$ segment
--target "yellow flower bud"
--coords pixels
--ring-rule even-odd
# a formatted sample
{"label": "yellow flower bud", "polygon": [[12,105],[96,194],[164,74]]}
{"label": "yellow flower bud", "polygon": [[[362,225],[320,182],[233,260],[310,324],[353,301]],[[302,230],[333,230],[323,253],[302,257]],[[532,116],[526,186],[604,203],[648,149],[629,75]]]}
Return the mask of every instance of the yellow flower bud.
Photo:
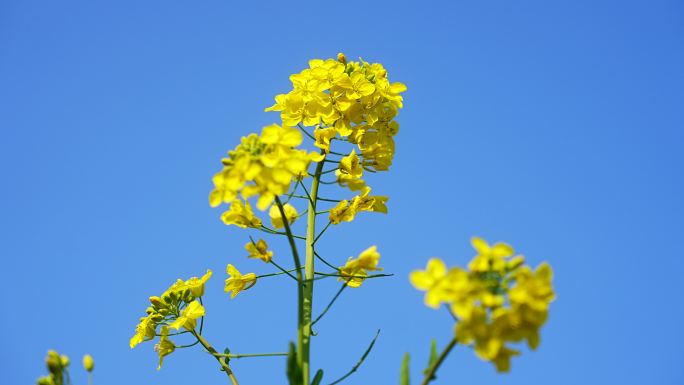
{"label": "yellow flower bud", "polygon": [[344,64],[348,63],[347,62],[346,56],[342,53],[340,53],[342,52],[338,53],[337,58],[338,61]]}
{"label": "yellow flower bud", "polygon": [[40,377],[36,382],[37,385],[54,385],[54,382],[51,376],[42,376],[44,377]]}
{"label": "yellow flower bud", "polygon": [[91,355],[87,354],[85,355],[84,356],[82,362],[84,367],[86,371],[91,372],[93,371],[94,365],[94,361]]}
{"label": "yellow flower bud", "polygon": [[48,370],[52,373],[56,373],[60,372],[62,367],[61,362],[60,356],[57,352],[53,350],[49,350],[48,352],[48,356],[46,358],[46,363]]}
{"label": "yellow flower bud", "polygon": [[66,367],[70,364],[70,360],[69,360],[68,356],[64,355],[61,355],[60,358],[61,365],[62,367]]}

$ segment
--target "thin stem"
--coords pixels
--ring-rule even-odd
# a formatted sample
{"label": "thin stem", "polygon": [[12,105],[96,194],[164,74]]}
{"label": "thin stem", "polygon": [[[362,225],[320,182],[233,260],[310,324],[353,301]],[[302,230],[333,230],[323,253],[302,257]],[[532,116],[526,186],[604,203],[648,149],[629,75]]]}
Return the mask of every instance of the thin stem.
{"label": "thin stem", "polygon": [[450,341],[450,342],[441,353],[437,360],[429,367],[421,384],[421,385],[425,385],[429,384],[432,380],[436,378],[435,375],[438,369],[447,356],[457,343],[456,337]]}
{"label": "thin stem", "polygon": [[329,303],[318,317],[312,322],[312,326],[316,324],[328,311],[332,306],[347,286],[347,282],[344,282],[341,287]]}
{"label": "thin stem", "polygon": [[297,281],[297,278],[292,275],[291,272],[295,272],[297,270],[295,269],[285,270],[281,267],[272,261],[269,263],[271,263],[279,269],[282,271],[275,273],[271,273],[260,275],[256,277],[257,279],[262,278],[276,276],[285,274],[287,275],[296,281]]}
{"label": "thin stem", "polygon": [[254,357],[265,357],[282,356],[286,356],[289,354],[286,352],[280,352],[276,353],[264,353],[242,354],[215,354],[215,356],[228,358],[231,359],[236,359]]}
{"label": "thin stem", "polygon": [[314,250],[314,255],[321,261],[329,267],[339,272],[340,270],[339,268],[333,265],[328,262],[323,258],[316,252]]}
{"label": "thin stem", "polygon": [[393,276],[395,274],[385,274],[363,275],[351,275],[331,274],[327,273],[315,272],[315,274],[324,277],[333,277],[352,278],[356,278],[369,279],[376,278]]}
{"label": "thin stem", "polygon": [[298,123],[297,127],[305,134],[311,139],[315,141],[314,142],[316,141],[315,137],[308,132],[301,124],[302,123]]}
{"label": "thin stem", "polygon": [[372,349],[380,333],[380,330],[378,330],[375,336],[371,342],[369,346],[360,359],[349,372],[335,381],[329,384],[330,385],[334,385],[339,383],[348,377],[352,374],[357,371],[360,366],[364,361]]}
{"label": "thin stem", "polygon": [[318,240],[324,233],[332,223],[330,220],[327,225],[324,228],[315,238],[313,242],[315,244]]}
{"label": "thin stem", "polygon": [[[298,285],[297,284],[298,290],[298,339],[300,345],[304,339],[305,320],[304,322],[304,290],[306,286],[311,286],[304,283],[301,269],[302,269],[301,263],[296,245],[294,236],[292,234],[288,220],[284,220],[283,222],[291,249],[296,270]],[[285,214],[283,205],[278,196],[276,196],[275,201],[279,209],[282,218],[288,218]],[[300,346],[299,345],[299,351],[302,351]]]}
{"label": "thin stem", "polygon": [[[316,205],[319,200],[318,195],[319,184],[323,168],[325,162],[322,161],[317,164],[313,178],[310,192],[304,188],[309,198],[306,239],[305,273],[306,285],[303,291],[303,305],[300,309],[303,321],[300,332],[301,339],[298,342],[298,357],[300,360],[300,365],[303,385],[310,385],[310,347],[312,308],[313,298],[315,250],[316,229],[315,225],[316,221]],[[324,151],[320,151],[322,155],[326,155]]]}
{"label": "thin stem", "polygon": [[[337,203],[341,201],[341,200],[336,199],[332,199],[317,197],[317,200],[320,201],[332,202]],[[319,181],[320,183],[320,180]]]}
{"label": "thin stem", "polygon": [[192,329],[192,333],[207,351],[215,357],[221,366],[228,376],[230,380],[232,385],[239,385],[237,380],[234,374],[226,361],[220,357],[216,356],[218,353],[208,341],[200,334],[193,330]]}

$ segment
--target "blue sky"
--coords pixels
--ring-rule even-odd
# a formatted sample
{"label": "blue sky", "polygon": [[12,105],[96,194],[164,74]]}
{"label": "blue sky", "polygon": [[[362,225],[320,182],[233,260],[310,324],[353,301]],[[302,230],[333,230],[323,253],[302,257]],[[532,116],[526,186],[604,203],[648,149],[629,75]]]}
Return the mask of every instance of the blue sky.
{"label": "blue sky", "polygon": [[[386,64],[392,80],[408,84],[393,169],[372,179],[373,190],[390,196],[390,215],[370,215],[332,229],[320,249],[340,262],[373,244],[378,245],[385,269],[396,275],[346,292],[323,322],[314,341],[314,368],[325,367],[327,383],[352,367],[378,328],[383,330],[372,354],[347,384],[396,384],[402,353],[411,351],[416,384],[432,337],[445,344],[453,331],[449,316],[422,306],[422,295],[410,286],[406,276],[433,255],[462,266],[473,256],[468,239],[473,235],[510,242],[534,264],[547,260],[554,266],[557,293],[539,350],[514,359],[512,373],[502,376],[461,346],[440,370],[438,384],[604,384],[683,384],[684,311],[681,306],[679,273],[684,267],[679,244],[682,240],[684,140],[684,6],[678,1],[601,1],[297,2],[285,3],[209,1],[25,2],[6,0],[0,5],[0,213],[0,254],[6,291],[0,320],[3,384],[26,384],[45,372],[42,361],[48,347],[58,349],[76,360],[87,351],[96,358],[95,384],[145,384],[226,383],[213,360],[198,349],[178,350],[158,373],[151,343],[129,350],[128,341],[150,295],[160,294],[173,280],[215,270],[206,298],[208,339],[235,352],[282,351],[295,336],[294,287],[286,280],[264,280],[232,301],[221,290],[228,261],[247,271],[269,272],[264,264],[244,259],[245,232],[223,225],[207,201],[212,176],[220,167],[219,159],[245,135],[279,119],[263,111],[275,94],[289,90],[288,76],[306,66],[308,59],[334,56],[339,52]],[[235,371],[245,384],[284,383],[282,359],[234,361]],[[321,281],[315,299],[319,309],[337,289],[337,283]],[[76,382],[85,384],[82,370],[73,370]],[[285,257],[285,244],[274,242],[274,249]]]}

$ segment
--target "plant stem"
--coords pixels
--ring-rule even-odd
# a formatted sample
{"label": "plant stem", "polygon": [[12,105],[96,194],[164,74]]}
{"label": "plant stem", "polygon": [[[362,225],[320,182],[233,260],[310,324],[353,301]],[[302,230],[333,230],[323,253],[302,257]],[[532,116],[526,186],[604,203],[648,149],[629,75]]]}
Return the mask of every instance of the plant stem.
{"label": "plant stem", "polygon": [[239,385],[237,380],[234,374],[226,362],[219,356],[216,356],[219,354],[213,347],[202,335],[198,333],[194,330],[192,330],[192,333],[198,340],[207,351],[215,357],[220,364],[222,368],[228,376],[230,380],[232,385]]}
{"label": "plant stem", "polygon": [[445,348],[441,353],[437,360],[433,364],[428,370],[421,384],[422,385],[426,385],[430,383],[435,377],[436,372],[442,363],[457,343],[455,336]]}
{"label": "plant stem", "polygon": [[[282,218],[284,218],[283,222],[292,252],[295,265],[298,284],[298,346],[297,348],[298,352],[303,352],[305,347],[304,342],[304,335],[306,327],[305,318],[304,289],[313,285],[313,281],[310,283],[305,283],[302,276],[301,263],[296,245],[294,236],[292,234],[289,223],[285,214],[283,204],[277,195],[275,201],[279,209]],[[302,353],[298,353],[299,366],[302,367]],[[307,351],[307,363],[308,361],[308,337],[307,339],[306,347]],[[315,218],[315,210],[313,210],[314,216]],[[309,218],[311,215],[311,211],[310,209]]]}
{"label": "plant stem", "polygon": [[265,353],[243,354],[217,354],[214,356],[225,357],[232,359],[236,359],[252,357],[267,357],[282,356],[286,356],[289,354],[286,352],[279,352],[277,353]]}
{"label": "plant stem", "polygon": [[[314,175],[309,195],[310,197],[308,211],[306,241],[305,268],[305,277],[306,285],[303,290],[303,306],[301,310],[303,314],[303,321],[298,356],[300,359],[302,374],[303,385],[310,385],[310,343],[312,319],[312,308],[314,277],[314,271],[315,251],[314,246],[316,239],[316,229],[315,225],[316,217],[316,204],[318,200],[318,190],[324,162],[320,161],[317,165]],[[320,153],[325,155],[325,151]]]}

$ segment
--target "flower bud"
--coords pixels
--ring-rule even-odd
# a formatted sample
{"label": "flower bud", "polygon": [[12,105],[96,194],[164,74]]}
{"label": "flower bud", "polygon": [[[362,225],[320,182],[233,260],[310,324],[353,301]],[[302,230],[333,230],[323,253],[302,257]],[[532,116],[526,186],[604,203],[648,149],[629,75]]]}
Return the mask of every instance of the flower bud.
{"label": "flower bud", "polygon": [[51,376],[45,376],[38,378],[38,380],[36,382],[37,385],[54,385],[54,382]]}
{"label": "flower bud", "polygon": [[337,58],[338,61],[343,64],[346,64],[347,62],[346,56],[342,53],[340,53],[342,52],[338,53]]}
{"label": "flower bud", "polygon": [[69,357],[65,355],[61,355],[60,358],[61,365],[63,368],[69,366],[70,362]]}
{"label": "flower bud", "polygon": [[91,372],[93,371],[94,365],[94,361],[91,355],[87,354],[85,355],[84,356],[82,362],[84,367],[86,371]]}
{"label": "flower bud", "polygon": [[61,364],[61,360],[59,355],[56,351],[52,350],[50,350],[49,352],[48,350],[48,355],[46,358],[46,363],[48,370],[52,373],[58,373],[60,372],[62,367]]}

